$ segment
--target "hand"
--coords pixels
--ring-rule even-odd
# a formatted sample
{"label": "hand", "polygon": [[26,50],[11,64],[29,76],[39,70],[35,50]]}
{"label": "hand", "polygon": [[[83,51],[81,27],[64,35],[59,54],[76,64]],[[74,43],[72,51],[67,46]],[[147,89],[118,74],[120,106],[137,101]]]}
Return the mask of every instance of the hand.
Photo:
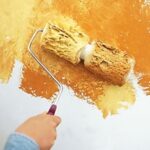
{"label": "hand", "polygon": [[38,115],[30,118],[26,121],[19,127],[16,130],[16,131],[24,134],[30,137],[36,141],[39,145],[41,150],[49,150],[53,145],[56,138],[56,127],[60,124],[61,120],[59,117],[46,114],[47,113],[43,113],[43,114]]}

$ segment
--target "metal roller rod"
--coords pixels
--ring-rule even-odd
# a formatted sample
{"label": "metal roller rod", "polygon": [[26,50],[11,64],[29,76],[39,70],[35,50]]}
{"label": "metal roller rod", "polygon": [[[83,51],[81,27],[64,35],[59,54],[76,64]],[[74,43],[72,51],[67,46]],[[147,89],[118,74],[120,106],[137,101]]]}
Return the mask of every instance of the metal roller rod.
{"label": "metal roller rod", "polygon": [[32,49],[32,45],[38,33],[43,32],[43,29],[38,29],[38,31],[37,29],[31,38],[28,45],[28,49],[31,55],[36,61],[47,73],[53,80],[57,85],[59,90],[58,94],[57,95],[56,100],[55,98],[52,102],[52,104],[48,112],[48,114],[54,115],[57,108],[57,105],[56,105],[58,102],[63,91],[63,87],[62,85],[54,76],[42,62],[41,62],[33,51]]}

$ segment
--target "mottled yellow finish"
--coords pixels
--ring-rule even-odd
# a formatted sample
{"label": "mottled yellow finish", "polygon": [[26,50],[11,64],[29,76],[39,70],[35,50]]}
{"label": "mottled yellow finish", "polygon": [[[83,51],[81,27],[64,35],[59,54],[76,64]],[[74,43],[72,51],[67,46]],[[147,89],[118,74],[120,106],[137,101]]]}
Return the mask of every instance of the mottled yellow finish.
{"label": "mottled yellow finish", "polygon": [[133,61],[134,63],[133,59],[131,62],[131,57],[128,56],[126,52],[113,47],[107,44],[100,41],[98,41],[93,44],[92,52],[88,55],[90,56],[85,57],[85,61],[84,63],[86,67],[87,68],[94,73],[98,75],[107,81],[109,81],[114,84],[119,85],[123,85],[126,81],[127,76],[129,73],[131,69],[131,66],[134,66]]}
{"label": "mottled yellow finish", "polygon": [[30,12],[33,5],[33,0],[0,0],[0,78],[2,82],[7,82],[10,77],[14,62],[15,58],[17,58],[21,59],[25,47],[24,46],[26,40],[26,36],[25,35],[28,27],[28,23],[30,16]]}
{"label": "mottled yellow finish", "polygon": [[[0,17],[1,21],[0,30],[0,79],[3,81],[8,81],[13,67],[14,61],[17,58],[22,61],[25,67],[24,69],[21,87],[23,90],[36,96],[48,97],[54,94],[56,90],[49,92],[50,89],[57,89],[53,82],[47,79],[48,77],[28,53],[27,46],[30,39],[35,30],[39,28],[43,28],[48,21],[55,20],[61,22],[60,16],[68,16],[76,21],[86,32],[91,38],[107,41],[111,44],[121,45],[121,49],[128,47],[133,50],[133,54],[137,54],[135,50],[144,47],[145,43],[142,45],[138,45],[139,38],[144,40],[147,44],[149,40],[149,36],[143,36],[136,38],[137,35],[144,35],[146,26],[141,26],[137,23],[134,24],[133,16],[141,16],[136,13],[130,4],[131,2],[122,0],[118,1],[110,0],[111,1],[101,0],[93,0],[91,1],[87,0],[83,1],[77,0],[53,0],[55,1],[47,0],[0,0]],[[75,66],[62,59],[50,54],[48,51],[43,51],[40,47],[40,37],[38,37],[33,46],[33,48],[38,56],[42,61],[63,84],[71,88],[77,96],[83,99],[89,99],[96,104],[97,107],[101,110],[103,115],[106,116],[110,113],[112,114],[117,112],[121,108],[125,108],[119,103],[125,102],[129,104],[133,104],[135,100],[134,89],[131,83],[126,84],[121,87],[110,84],[95,76],[84,68],[83,64],[79,64]],[[133,25],[137,27],[137,29],[128,27],[129,22]],[[142,56],[147,55],[146,61],[147,65],[149,61],[147,53],[142,53]],[[129,38],[127,33],[131,33],[131,37]],[[124,17],[124,11],[125,13],[127,17]],[[132,44],[133,41],[132,38],[136,44]],[[45,88],[45,91],[40,92]],[[137,30],[138,34],[135,34]],[[128,43],[125,43],[127,39]],[[44,83],[40,82],[38,81],[43,81]],[[130,17],[131,14],[134,15]],[[136,10],[138,10],[137,6]]]}
{"label": "mottled yellow finish", "polygon": [[[44,29],[44,31],[42,34],[41,43],[41,47],[46,49],[50,51],[49,52],[53,53],[66,60],[72,62],[70,63],[76,64],[80,62],[80,54],[83,47],[88,44],[89,40],[89,38],[78,25],[75,21],[68,17],[61,17],[61,19],[56,21],[56,20],[52,22],[50,20],[47,24]],[[58,22],[59,21],[61,22]]]}

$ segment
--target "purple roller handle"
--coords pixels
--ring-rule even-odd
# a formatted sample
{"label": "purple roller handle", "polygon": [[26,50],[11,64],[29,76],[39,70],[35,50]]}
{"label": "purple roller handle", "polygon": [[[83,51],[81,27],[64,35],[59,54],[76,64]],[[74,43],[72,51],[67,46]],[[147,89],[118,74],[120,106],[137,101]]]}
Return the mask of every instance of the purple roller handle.
{"label": "purple roller handle", "polygon": [[56,109],[57,109],[57,105],[53,104],[52,104],[48,112],[46,113],[50,115],[55,115]]}

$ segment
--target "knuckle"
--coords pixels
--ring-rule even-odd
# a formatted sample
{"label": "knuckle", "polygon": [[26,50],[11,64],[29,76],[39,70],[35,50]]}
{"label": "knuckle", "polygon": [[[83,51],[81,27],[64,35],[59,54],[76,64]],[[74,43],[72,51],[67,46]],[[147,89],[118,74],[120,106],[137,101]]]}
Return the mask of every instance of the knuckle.
{"label": "knuckle", "polygon": [[54,120],[58,125],[61,121],[60,117],[56,116],[54,116]]}
{"label": "knuckle", "polygon": [[56,132],[54,132],[53,135],[53,139],[55,140],[57,136]]}
{"label": "knuckle", "polygon": [[55,116],[47,116],[47,120],[52,127],[54,127],[58,126],[58,125],[60,122],[60,118]]}
{"label": "knuckle", "polygon": [[56,140],[57,136],[56,131],[53,136],[54,140]]}
{"label": "knuckle", "polygon": [[52,127],[56,127],[56,123],[53,121],[51,122],[50,123]]}

